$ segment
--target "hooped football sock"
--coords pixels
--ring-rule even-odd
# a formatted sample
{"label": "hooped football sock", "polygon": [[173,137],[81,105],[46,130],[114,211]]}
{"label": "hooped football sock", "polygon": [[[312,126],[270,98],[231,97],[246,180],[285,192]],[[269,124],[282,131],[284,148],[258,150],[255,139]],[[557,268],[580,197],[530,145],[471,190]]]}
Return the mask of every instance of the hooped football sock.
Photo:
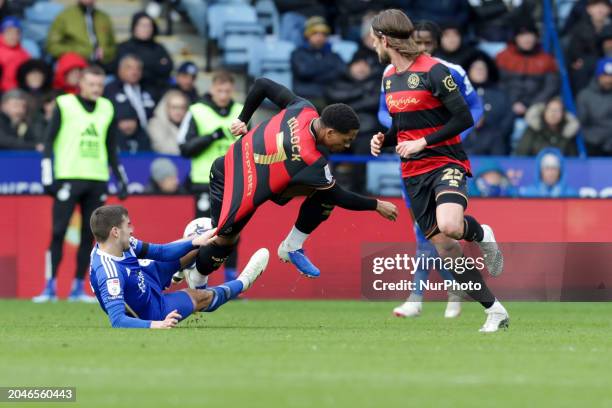
{"label": "hooped football sock", "polygon": [[204,312],[213,312],[228,301],[235,298],[242,292],[243,288],[243,283],[239,280],[233,280],[218,286],[207,289],[214,293],[212,301],[208,307],[202,310]]}

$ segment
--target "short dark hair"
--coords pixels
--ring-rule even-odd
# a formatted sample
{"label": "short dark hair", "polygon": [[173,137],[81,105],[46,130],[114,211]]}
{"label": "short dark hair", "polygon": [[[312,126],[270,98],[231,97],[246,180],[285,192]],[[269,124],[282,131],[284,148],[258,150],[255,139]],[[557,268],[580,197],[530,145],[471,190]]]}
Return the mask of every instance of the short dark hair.
{"label": "short dark hair", "polygon": [[82,71],[82,76],[89,74],[97,76],[104,76],[105,72],[103,68],[97,65],[92,65],[85,67]]}
{"label": "short dark hair", "polygon": [[108,238],[113,227],[118,227],[122,224],[124,217],[128,217],[128,212],[126,208],[120,205],[106,205],[96,208],[90,217],[90,228],[96,240],[101,243],[105,242]]}
{"label": "short dark hair", "polygon": [[324,126],[338,131],[339,132],[345,134],[352,130],[358,130],[360,127],[360,123],[359,118],[355,111],[350,106],[340,103],[327,106],[323,110],[320,118]]}
{"label": "short dark hair", "polygon": [[233,75],[230,72],[222,70],[219,70],[214,73],[212,77],[212,82],[213,84],[218,83],[229,83],[233,84],[235,83],[235,79]]}

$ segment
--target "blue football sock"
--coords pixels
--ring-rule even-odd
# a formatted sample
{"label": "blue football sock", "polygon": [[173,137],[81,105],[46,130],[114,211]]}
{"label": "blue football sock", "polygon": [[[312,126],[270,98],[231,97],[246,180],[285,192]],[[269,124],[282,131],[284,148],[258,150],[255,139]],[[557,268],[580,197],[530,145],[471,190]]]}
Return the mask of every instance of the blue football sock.
{"label": "blue football sock", "polygon": [[212,301],[207,308],[202,310],[204,312],[213,312],[228,301],[238,296],[242,291],[243,287],[243,283],[238,280],[232,280],[216,287],[212,287],[208,289],[214,292],[214,296]]}
{"label": "blue football sock", "polygon": [[83,280],[81,279],[75,278],[73,282],[72,288],[72,292],[75,293],[79,293],[83,292]]}
{"label": "blue football sock", "polygon": [[235,268],[231,268],[225,267],[224,272],[225,282],[229,282],[236,279],[237,273],[236,275],[236,270]]}
{"label": "blue football sock", "polygon": [[55,278],[52,278],[47,280],[45,291],[49,293],[51,293],[55,294],[56,288],[56,282]]}

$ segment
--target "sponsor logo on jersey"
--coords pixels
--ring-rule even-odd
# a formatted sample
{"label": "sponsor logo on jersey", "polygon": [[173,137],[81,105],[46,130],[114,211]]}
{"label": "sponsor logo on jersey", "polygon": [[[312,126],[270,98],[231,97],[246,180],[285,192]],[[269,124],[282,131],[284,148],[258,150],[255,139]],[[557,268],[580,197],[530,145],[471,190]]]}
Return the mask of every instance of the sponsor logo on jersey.
{"label": "sponsor logo on jersey", "polygon": [[443,84],[448,91],[451,92],[455,91],[457,88],[457,86],[454,80],[451,75],[449,75],[445,77],[443,81]]}
{"label": "sponsor logo on jersey", "polygon": [[392,94],[386,97],[386,102],[389,109],[393,108],[397,110],[404,110],[407,106],[420,103],[419,99],[412,97],[403,97],[398,99],[394,99]]}
{"label": "sponsor logo on jersey", "polygon": [[108,292],[110,296],[114,297],[118,296],[121,291],[120,282],[121,281],[117,278],[111,278],[113,279],[108,279],[106,282]]}

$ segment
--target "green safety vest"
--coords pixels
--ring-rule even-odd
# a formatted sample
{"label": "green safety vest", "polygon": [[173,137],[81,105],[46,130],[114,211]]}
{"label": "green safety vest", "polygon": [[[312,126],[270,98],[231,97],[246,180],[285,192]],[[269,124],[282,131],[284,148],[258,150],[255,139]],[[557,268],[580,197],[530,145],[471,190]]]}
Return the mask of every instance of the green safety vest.
{"label": "green safety vest", "polygon": [[114,116],[114,109],[112,104],[108,99],[100,97],[97,101],[94,111],[90,113],[82,105],[75,95],[68,94],[60,96],[56,99],[58,108],[61,114],[61,125],[54,142],[54,179],[76,179],[100,181],[109,181],[108,156],[106,145],[107,133]]}
{"label": "green safety vest", "polygon": [[224,117],[219,115],[214,109],[202,102],[191,105],[189,109],[194,120],[199,137],[203,137],[203,135],[209,135],[219,128],[223,129],[225,137],[215,141],[196,157],[192,158],[191,163],[191,182],[196,183],[209,184],[210,178],[210,170],[215,159],[225,154],[233,143],[237,140],[237,137],[233,136],[229,129],[232,121],[238,117],[243,107],[241,104],[234,103],[228,115]]}

